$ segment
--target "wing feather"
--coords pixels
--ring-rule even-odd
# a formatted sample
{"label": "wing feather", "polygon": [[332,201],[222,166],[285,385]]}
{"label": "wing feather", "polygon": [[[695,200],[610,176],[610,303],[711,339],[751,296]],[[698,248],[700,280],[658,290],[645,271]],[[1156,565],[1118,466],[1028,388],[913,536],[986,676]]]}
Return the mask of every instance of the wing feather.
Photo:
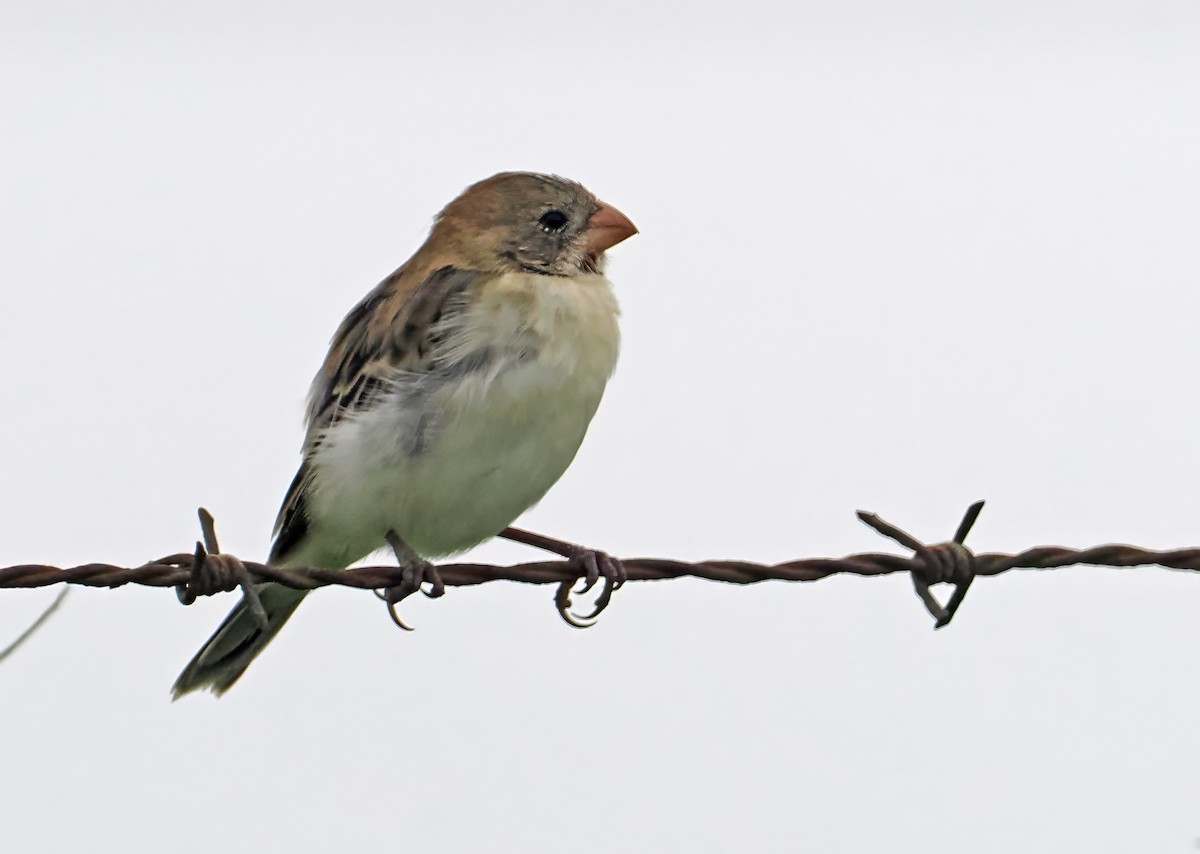
{"label": "wing feather", "polygon": [[310,522],[305,498],[313,477],[312,457],[325,432],[345,417],[368,408],[399,372],[424,373],[435,368],[436,328],[449,312],[461,310],[468,300],[459,298],[482,280],[483,273],[446,266],[433,271],[415,287],[406,287],[406,268],[401,268],[378,285],[346,315],[334,336],[326,359],[314,380],[309,394],[304,460],[286,495],[275,524],[275,539],[270,558],[273,563],[284,559],[307,535]]}

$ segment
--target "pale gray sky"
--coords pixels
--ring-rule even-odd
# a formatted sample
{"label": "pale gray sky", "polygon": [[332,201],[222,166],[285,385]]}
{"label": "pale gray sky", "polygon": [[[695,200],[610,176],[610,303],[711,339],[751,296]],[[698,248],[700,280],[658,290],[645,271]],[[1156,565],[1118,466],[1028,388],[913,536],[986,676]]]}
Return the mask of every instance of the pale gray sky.
{"label": "pale gray sky", "polygon": [[[435,211],[470,182],[505,168],[556,172],[578,179],[635,219],[643,233],[613,251],[610,270],[625,310],[622,363],[576,464],[524,524],[623,554],[770,560],[888,548],[852,514],[868,508],[930,540],[947,538],[970,500],[989,499],[970,542],[981,551],[1125,541],[1159,548],[1200,544],[1196,318],[1200,315],[1200,7],[1193,2],[535,3],[60,3],[7,0],[0,9],[0,226],[3,230],[1,563],[138,562],[190,547],[196,505],[213,509],[224,547],[250,559],[266,554],[273,515],[298,461],[303,395],[341,314],[419,244]],[[1200,836],[1200,578],[1181,572],[1084,568],[980,580],[951,628],[935,633],[904,577],[734,588],[691,580],[627,586],[596,629],[572,631],[552,612],[550,589],[491,584],[404,606],[417,632],[399,633],[370,594],[336,589],[315,594],[229,696],[168,702],[171,681],[232,603],[227,597],[183,609],[168,590],[76,591],[50,625],[0,669],[2,847],[7,851],[415,850],[420,851],[1188,852]],[[0,595],[0,644],[28,625],[53,591]],[[473,556],[499,562],[535,557],[516,545],[485,544]]]}

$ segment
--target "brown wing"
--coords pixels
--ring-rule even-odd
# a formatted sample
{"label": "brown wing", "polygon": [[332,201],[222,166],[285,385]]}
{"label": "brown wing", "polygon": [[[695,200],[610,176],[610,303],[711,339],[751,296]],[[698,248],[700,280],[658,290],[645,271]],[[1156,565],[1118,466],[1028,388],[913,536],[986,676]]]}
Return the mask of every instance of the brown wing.
{"label": "brown wing", "polygon": [[275,540],[269,560],[274,563],[284,559],[306,536],[310,522],[305,499],[312,476],[311,458],[324,432],[348,415],[369,407],[374,399],[400,371],[423,372],[432,369],[435,340],[432,332],[445,313],[466,302],[453,298],[463,294],[485,274],[447,266],[434,271],[415,288],[405,287],[405,271],[403,267],[374,289],[348,313],[335,334],[328,355],[311,388],[308,407],[305,458],[286,495],[275,524]]}
{"label": "brown wing", "polygon": [[444,266],[433,272],[418,286],[409,291],[401,286],[404,277],[402,269],[375,288],[344,319],[333,339],[329,353],[310,390],[308,413],[309,439],[348,414],[369,405],[371,394],[399,371],[422,372],[430,369],[433,344],[430,331],[441,317],[451,297],[462,293],[484,274]]}

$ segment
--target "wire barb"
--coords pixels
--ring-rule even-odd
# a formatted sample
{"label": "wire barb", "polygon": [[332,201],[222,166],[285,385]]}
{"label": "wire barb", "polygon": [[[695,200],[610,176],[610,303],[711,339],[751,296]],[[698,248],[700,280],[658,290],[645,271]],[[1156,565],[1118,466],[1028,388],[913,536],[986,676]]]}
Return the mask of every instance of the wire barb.
{"label": "wire barb", "polygon": [[[951,541],[928,546],[909,533],[883,520],[876,514],[858,510],[857,517],[877,532],[912,550],[916,556],[916,561],[910,570],[915,592],[935,621],[935,630],[950,624],[976,575],[976,556],[963,544],[986,502],[978,500],[969,507],[961,520]],[[949,601],[943,606],[929,588],[935,583],[948,583],[955,587]]]}
{"label": "wire barb", "polygon": [[263,630],[268,628],[268,617],[259,597],[254,578],[241,560],[234,556],[221,553],[215,530],[215,521],[210,512],[201,506],[198,511],[204,543],[197,541],[188,577],[175,586],[177,597],[182,604],[190,605],[200,596],[209,596],[222,592],[228,592],[240,587],[250,612]]}

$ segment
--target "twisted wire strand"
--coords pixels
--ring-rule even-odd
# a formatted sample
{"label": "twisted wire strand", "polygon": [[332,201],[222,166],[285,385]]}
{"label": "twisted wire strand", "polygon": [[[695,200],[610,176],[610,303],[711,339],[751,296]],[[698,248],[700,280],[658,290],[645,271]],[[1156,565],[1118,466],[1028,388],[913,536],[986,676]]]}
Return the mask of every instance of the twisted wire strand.
{"label": "twisted wire strand", "polygon": [[[951,622],[975,577],[996,575],[1015,569],[1046,570],[1078,565],[1113,567],[1156,566],[1179,570],[1200,571],[1200,547],[1158,551],[1119,543],[1080,549],[1042,545],[1015,554],[997,553],[974,554],[963,543],[983,507],[982,500],[969,506],[950,541],[929,545],[872,513],[858,512],[861,522],[910,550],[913,554],[864,553],[838,558],[804,558],[773,564],[736,560],[683,561],[657,558],[634,558],[621,561],[627,581],[648,581],[690,577],[731,584],[753,584],[771,580],[808,583],[841,574],[871,577],[895,573],[909,573],[917,595],[940,629]],[[338,570],[272,567],[220,552],[212,516],[202,508],[199,513],[204,542],[197,542],[194,552],[169,555],[133,568],[95,562],[67,568],[44,565],[20,565],[0,568],[0,588],[34,588],[62,584],[112,588],[129,584],[174,588],[182,604],[191,604],[197,597],[241,589],[250,609],[266,624],[255,584],[271,581],[304,591],[333,585],[372,590],[386,602],[393,621],[407,629],[394,610],[395,604],[421,587],[412,583],[410,567],[374,566]],[[572,586],[582,578],[580,562],[567,559],[503,565],[456,563],[436,566],[434,590],[426,595],[439,596],[444,586],[468,586],[502,580],[525,583],[559,585],[554,601],[560,616],[573,627],[586,628],[608,605],[616,585],[608,578],[592,613],[582,618],[570,614]],[[954,593],[944,605],[930,590],[931,584],[952,584]],[[519,540],[561,546],[568,544],[522,531]],[[576,593],[587,592],[594,580]]]}
{"label": "twisted wire strand", "polygon": [[[732,584],[753,584],[765,581],[814,582],[840,573],[868,577],[897,573],[910,573],[926,577],[930,570],[922,557],[884,553],[861,553],[838,558],[803,558],[772,564],[738,560],[713,560],[694,562],[660,558],[622,559],[629,581],[649,581],[690,577]],[[1200,571],[1200,547],[1158,550],[1123,544],[1109,544],[1080,549],[1042,545],[1015,554],[987,553],[974,555],[976,576],[992,576],[1016,569],[1054,569],[1077,565],[1113,567],[1157,566],[1170,569]],[[93,587],[114,588],[130,584],[153,587],[176,587],[188,581],[196,558],[194,553],[177,553],[132,568],[98,562],[69,567],[29,564],[0,568],[0,588],[38,588],[62,583]],[[384,588],[401,583],[402,570],[395,566],[370,566],[339,570],[269,567],[261,563],[241,561],[254,581],[272,581],[298,589],[314,589],[334,585],[364,589]],[[503,565],[467,563],[439,564],[438,569],[446,586],[468,586],[502,580],[533,584],[554,584],[576,581],[579,570],[566,559]],[[210,560],[224,555],[207,555]]]}
{"label": "twisted wire strand", "polygon": [[[265,628],[268,619],[256,591],[258,583],[274,582],[296,589],[310,590],[333,585],[372,590],[386,604],[390,617],[401,629],[412,630],[399,617],[394,606],[418,590],[435,599],[448,587],[473,585],[502,580],[533,584],[558,584],[554,604],[562,619],[575,628],[588,628],[609,605],[614,591],[627,581],[648,581],[690,577],[742,586],[767,581],[812,582],[840,574],[869,577],[898,573],[909,573],[916,594],[940,630],[952,621],[976,576],[994,576],[1015,569],[1047,570],[1079,565],[1120,568],[1150,566],[1200,572],[1200,547],[1158,550],[1123,544],[1110,544],[1081,549],[1042,545],[1015,554],[995,553],[975,554],[963,543],[983,508],[982,500],[969,506],[950,541],[929,545],[874,514],[858,511],[858,518],[873,530],[910,550],[913,554],[861,553],[839,558],[804,558],[772,564],[738,560],[683,561],[658,558],[635,558],[618,561],[622,578],[607,577],[591,613],[581,617],[571,612],[571,594],[585,594],[597,580],[593,573],[579,591],[573,586],[587,575],[584,563],[570,559],[502,565],[458,563],[435,566],[422,562],[422,576],[415,576],[413,566],[368,566],[340,570],[272,567],[220,552],[212,516],[202,507],[199,513],[204,542],[197,542],[194,552],[169,555],[132,568],[94,562],[72,567],[29,564],[0,568],[0,589],[44,587],[59,584],[114,588],[130,584],[174,588],[180,601],[187,606],[199,597],[241,589],[246,606]],[[506,529],[502,536],[563,554],[580,553],[578,546],[528,532]],[[64,591],[36,622],[0,653],[0,661],[24,643],[61,603]],[[937,582],[952,585],[953,594],[944,604],[930,589]],[[432,585],[428,591],[421,586],[421,577]]]}

